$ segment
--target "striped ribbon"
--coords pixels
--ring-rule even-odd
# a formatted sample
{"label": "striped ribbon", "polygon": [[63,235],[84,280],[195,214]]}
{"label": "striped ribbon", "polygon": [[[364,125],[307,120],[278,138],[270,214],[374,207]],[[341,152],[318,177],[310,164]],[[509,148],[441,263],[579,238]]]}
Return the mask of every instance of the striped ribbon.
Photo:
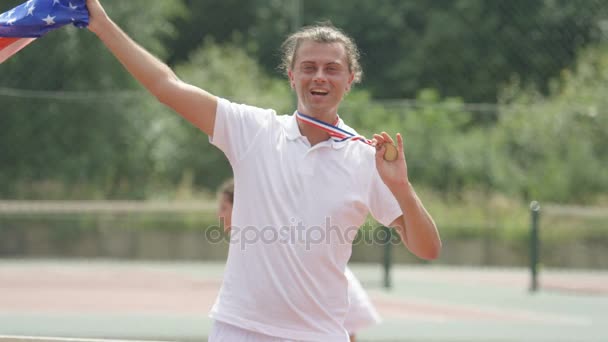
{"label": "striped ribbon", "polygon": [[297,119],[305,123],[326,131],[331,136],[333,140],[337,142],[341,142],[349,140],[355,141],[359,141],[373,146],[373,141],[366,138],[360,135],[355,135],[355,134],[340,128],[336,126],[339,120],[338,118],[334,125],[329,124],[304,114],[296,110]]}

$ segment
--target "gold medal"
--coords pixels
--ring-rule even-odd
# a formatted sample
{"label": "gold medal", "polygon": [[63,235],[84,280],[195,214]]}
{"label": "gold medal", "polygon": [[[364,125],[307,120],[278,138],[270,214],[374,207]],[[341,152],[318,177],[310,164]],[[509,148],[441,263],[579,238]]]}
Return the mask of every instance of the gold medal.
{"label": "gold medal", "polygon": [[393,144],[387,142],[387,143],[384,144],[385,148],[385,152],[383,158],[387,161],[393,161],[397,159],[398,153],[397,147]]}

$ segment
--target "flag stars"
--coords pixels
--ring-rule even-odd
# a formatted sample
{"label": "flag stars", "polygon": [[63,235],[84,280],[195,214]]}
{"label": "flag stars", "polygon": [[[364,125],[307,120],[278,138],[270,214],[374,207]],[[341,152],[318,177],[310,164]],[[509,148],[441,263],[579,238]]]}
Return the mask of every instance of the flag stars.
{"label": "flag stars", "polygon": [[28,8],[34,0],[28,0],[25,5],[25,8]]}
{"label": "flag stars", "polygon": [[76,10],[77,8],[77,6],[73,5],[70,1],[69,3],[69,8],[72,10]]}
{"label": "flag stars", "polygon": [[28,8],[27,16],[34,15],[33,12],[35,10],[35,6],[32,5],[30,8]]}
{"label": "flag stars", "polygon": [[13,24],[16,20],[16,18],[10,18],[6,23],[8,26],[12,26]]}
{"label": "flag stars", "polygon": [[60,4],[60,1],[58,0],[53,0],[53,6],[56,4]]}
{"label": "flag stars", "polygon": [[55,16],[51,17],[49,13],[46,18],[42,19],[42,20],[46,22],[47,25],[51,25],[55,24],[54,18],[55,19],[56,17]]}

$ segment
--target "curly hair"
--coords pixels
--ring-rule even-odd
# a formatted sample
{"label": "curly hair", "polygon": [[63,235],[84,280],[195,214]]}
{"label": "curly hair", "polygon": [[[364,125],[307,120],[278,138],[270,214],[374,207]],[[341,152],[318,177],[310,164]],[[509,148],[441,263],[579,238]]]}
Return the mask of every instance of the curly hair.
{"label": "curly hair", "polygon": [[360,53],[353,39],[339,29],[335,27],[330,23],[321,23],[316,25],[304,27],[298,31],[290,35],[283,43],[281,47],[282,51],[282,61],[280,66],[281,70],[287,73],[294,68],[295,60],[298,49],[303,41],[312,41],[320,43],[342,43],[346,51],[349,69],[354,75],[353,83],[357,83],[361,81],[363,73],[360,63]]}

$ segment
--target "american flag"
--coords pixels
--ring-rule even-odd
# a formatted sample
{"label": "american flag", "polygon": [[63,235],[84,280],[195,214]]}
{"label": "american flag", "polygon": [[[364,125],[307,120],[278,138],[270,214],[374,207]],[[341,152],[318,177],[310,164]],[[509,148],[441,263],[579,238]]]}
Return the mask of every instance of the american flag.
{"label": "american flag", "polygon": [[0,14],[0,63],[2,63],[37,38],[52,30],[56,29],[65,25],[72,24],[78,27],[87,27],[89,19],[88,11],[86,7],[86,0],[28,0],[28,1],[6,12]]}

